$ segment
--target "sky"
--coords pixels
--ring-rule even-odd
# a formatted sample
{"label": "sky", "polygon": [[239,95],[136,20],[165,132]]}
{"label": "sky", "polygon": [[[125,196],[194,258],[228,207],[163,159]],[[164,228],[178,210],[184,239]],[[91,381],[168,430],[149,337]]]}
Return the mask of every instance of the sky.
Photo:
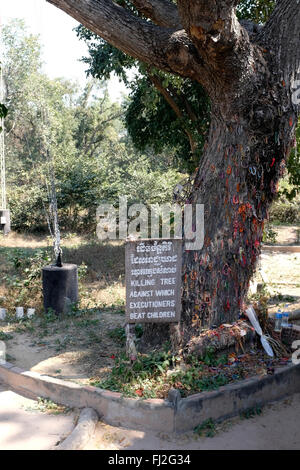
{"label": "sky", "polygon": [[[85,72],[87,65],[79,61],[81,57],[88,55],[87,48],[84,42],[79,40],[73,30],[79,23],[69,16],[57,8],[43,0],[0,0],[0,20],[1,24],[6,24],[12,18],[23,18],[31,33],[40,35],[41,44],[43,45],[43,59],[45,63],[43,69],[50,78],[63,77],[78,80],[83,86],[86,80]],[[122,93],[126,92],[126,88],[120,83],[115,76],[109,81],[109,93],[113,101],[121,99]]]}

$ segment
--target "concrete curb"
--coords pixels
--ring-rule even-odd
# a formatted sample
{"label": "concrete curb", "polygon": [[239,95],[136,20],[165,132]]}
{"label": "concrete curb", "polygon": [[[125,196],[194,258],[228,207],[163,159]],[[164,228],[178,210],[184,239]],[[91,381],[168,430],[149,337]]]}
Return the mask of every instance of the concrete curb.
{"label": "concrete curb", "polygon": [[238,415],[242,412],[257,406],[262,407],[269,403],[283,398],[287,396],[300,391],[300,366],[293,365],[275,370],[274,375],[258,376],[244,380],[239,383],[224,386],[217,390],[212,392],[196,394],[185,399],[179,400],[175,414],[175,432],[181,432],[191,430],[201,422],[211,418],[216,421],[221,421]]}
{"label": "concrete curb", "polygon": [[96,425],[98,421],[98,415],[94,409],[90,408],[84,408],[81,412],[78,422],[76,426],[70,435],[60,444],[51,450],[79,450],[83,449],[93,435],[95,430]]}
{"label": "concrete curb", "polygon": [[83,386],[33,372],[20,369],[9,363],[5,363],[0,366],[0,379],[18,392],[27,396],[48,398],[59,404],[80,408],[93,408],[102,420],[111,425],[137,429],[167,432],[183,432],[191,430],[197,425],[210,418],[219,421],[235,416],[244,411],[255,406],[262,406],[300,391],[300,365],[291,365],[276,369],[274,375],[258,376],[233,384],[226,385],[215,391],[201,393],[182,399],[178,391],[171,391],[168,400],[123,398],[120,393],[107,391],[91,386]]}
{"label": "concrete curb", "polygon": [[262,248],[262,252],[266,251],[271,252],[292,252],[292,253],[296,252],[300,252],[300,245],[290,245],[292,246],[284,245],[273,245],[275,246],[269,245],[263,245]]}

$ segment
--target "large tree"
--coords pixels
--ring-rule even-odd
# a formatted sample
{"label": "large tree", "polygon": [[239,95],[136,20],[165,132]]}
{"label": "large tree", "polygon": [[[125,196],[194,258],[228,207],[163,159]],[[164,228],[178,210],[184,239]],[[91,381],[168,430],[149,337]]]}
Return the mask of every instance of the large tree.
{"label": "large tree", "polygon": [[183,308],[181,331],[185,343],[203,327],[236,320],[240,312],[260,251],[264,221],[267,217],[269,207],[277,191],[278,180],[283,175],[287,159],[294,142],[299,109],[292,97],[300,63],[299,31],[300,17],[300,0],[278,0],[268,22],[262,27],[249,22],[241,24],[235,13],[240,0],[177,0],[176,4],[168,0],[125,0],[122,6],[110,0],[48,0],[120,50],[145,63],[161,70],[189,78],[201,84],[209,95],[212,105],[210,128],[190,198],[191,203],[205,204],[205,242],[202,251],[185,251],[183,259]]}

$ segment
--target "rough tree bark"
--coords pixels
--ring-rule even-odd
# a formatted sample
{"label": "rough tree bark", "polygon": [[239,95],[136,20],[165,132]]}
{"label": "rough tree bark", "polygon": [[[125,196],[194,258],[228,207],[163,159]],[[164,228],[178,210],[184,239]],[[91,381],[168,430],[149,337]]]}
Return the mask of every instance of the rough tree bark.
{"label": "rough tree bark", "polygon": [[[140,0],[131,2],[141,14],[153,20],[146,21],[109,0],[47,0],[66,12],[119,49],[155,67],[196,80],[204,86],[212,101],[212,112],[209,136],[199,166],[189,203],[205,204],[205,242],[202,251],[185,252],[183,259],[183,310],[180,334],[184,345],[203,328],[236,320],[243,306],[243,302],[260,253],[264,221],[268,216],[268,209],[276,194],[278,182],[285,170],[285,164],[294,141],[299,109],[292,99],[293,85],[299,71],[300,57],[299,26],[300,22],[300,0],[278,0],[275,9],[266,25],[261,28],[250,28],[238,22],[235,12],[239,0],[177,0],[177,11],[169,0]],[[150,341],[154,331],[161,341],[155,329],[148,329],[146,340]]]}

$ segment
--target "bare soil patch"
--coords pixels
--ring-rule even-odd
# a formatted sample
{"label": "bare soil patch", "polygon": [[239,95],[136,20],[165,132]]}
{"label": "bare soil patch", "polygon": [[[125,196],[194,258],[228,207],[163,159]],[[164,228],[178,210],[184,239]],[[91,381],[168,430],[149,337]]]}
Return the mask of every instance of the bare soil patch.
{"label": "bare soil patch", "polygon": [[119,354],[123,346],[116,340],[111,338],[110,334],[125,323],[123,314],[96,311],[88,315],[60,320],[51,318],[46,320],[38,317],[34,319],[15,323],[1,323],[0,331],[9,338],[6,342],[7,360],[24,369],[55,377],[80,383],[88,383],[90,378],[95,375],[104,377],[113,365],[114,361],[113,356]]}
{"label": "bare soil patch", "polygon": [[273,229],[276,233],[276,245],[299,245],[300,243],[300,227],[295,225],[295,226],[282,225],[280,226],[273,226]]}

